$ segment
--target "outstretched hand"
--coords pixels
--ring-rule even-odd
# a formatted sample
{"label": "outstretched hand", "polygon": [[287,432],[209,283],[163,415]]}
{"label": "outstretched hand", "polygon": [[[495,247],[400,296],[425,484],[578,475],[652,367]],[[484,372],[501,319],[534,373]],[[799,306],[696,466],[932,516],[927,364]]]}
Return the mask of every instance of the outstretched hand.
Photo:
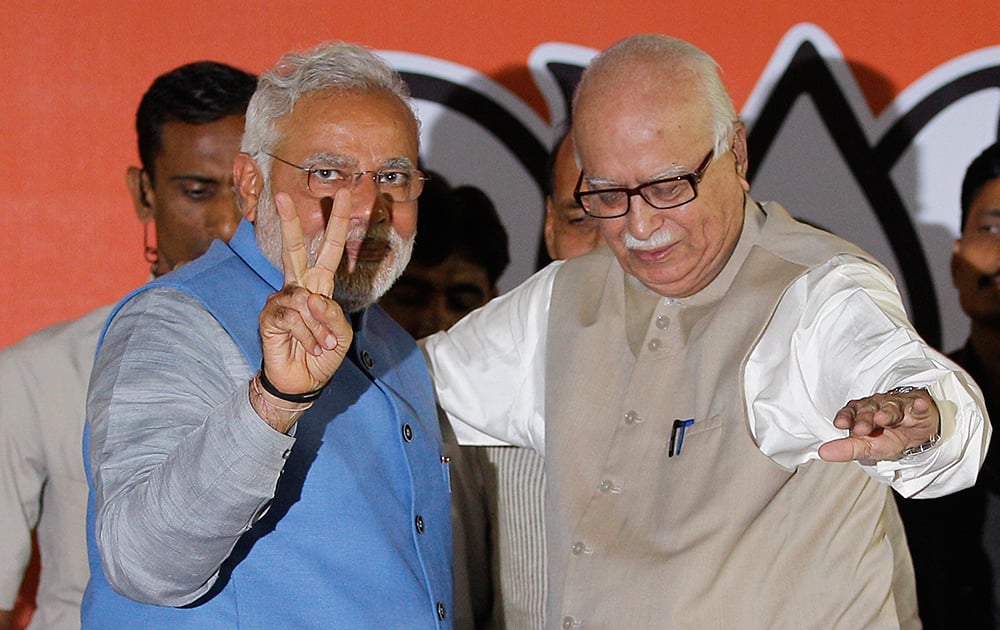
{"label": "outstretched hand", "polygon": [[850,436],[828,442],[820,446],[819,455],[823,460],[835,462],[856,461],[866,465],[873,465],[876,461],[900,459],[905,449],[922,445],[938,433],[940,420],[938,408],[926,389],[919,388],[906,392],[888,392],[848,402],[837,414],[833,422],[837,428],[850,430]]}
{"label": "outstretched hand", "polygon": [[283,393],[299,394],[316,390],[325,386],[344,360],[353,337],[352,327],[340,306],[333,300],[335,273],[343,257],[350,222],[351,198],[347,189],[337,192],[336,197],[323,199],[322,203],[332,205],[322,244],[313,265],[309,266],[309,253],[304,239],[300,221],[291,198],[285,193],[276,194],[275,199],[281,226],[281,248],[284,273],[284,288],[269,297],[259,317],[264,369],[270,382]]}

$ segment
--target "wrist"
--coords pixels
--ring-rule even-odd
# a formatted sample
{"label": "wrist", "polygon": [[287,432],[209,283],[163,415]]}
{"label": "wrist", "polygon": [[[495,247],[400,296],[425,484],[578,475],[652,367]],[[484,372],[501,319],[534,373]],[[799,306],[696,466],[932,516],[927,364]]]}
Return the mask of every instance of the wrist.
{"label": "wrist", "polygon": [[263,360],[262,360],[260,369],[257,375],[260,387],[267,393],[277,399],[290,403],[311,403],[320,397],[325,389],[325,385],[311,391],[301,393],[293,394],[283,392],[276,387],[267,377]]}
{"label": "wrist", "polygon": [[901,453],[901,459],[905,459],[922,454],[932,449],[937,444],[941,437],[940,428],[925,442],[916,446],[905,448]]}
{"label": "wrist", "polygon": [[306,410],[312,406],[313,402],[299,403],[290,402],[270,395],[262,386],[259,372],[251,379],[249,387],[249,400],[251,407],[261,419],[274,429],[285,433],[290,429]]}

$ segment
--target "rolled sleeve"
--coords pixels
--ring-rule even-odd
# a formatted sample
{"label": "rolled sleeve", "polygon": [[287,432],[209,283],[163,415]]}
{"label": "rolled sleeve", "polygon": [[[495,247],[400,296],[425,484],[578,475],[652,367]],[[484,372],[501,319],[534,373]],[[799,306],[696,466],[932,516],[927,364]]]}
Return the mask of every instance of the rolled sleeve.
{"label": "rolled sleeve", "polygon": [[926,387],[940,410],[942,438],[936,447],[924,455],[862,467],[870,476],[890,484],[904,496],[935,497],[973,485],[985,455],[990,429],[981,392],[969,376],[952,361],[925,343],[910,325],[892,277],[879,266],[851,256],[841,256],[797,279],[782,298],[768,327],[752,353],[746,367],[745,380],[750,429],[761,451],[787,470],[819,458],[818,449],[825,442],[843,437],[848,433],[833,426],[834,415],[846,402],[905,385]]}

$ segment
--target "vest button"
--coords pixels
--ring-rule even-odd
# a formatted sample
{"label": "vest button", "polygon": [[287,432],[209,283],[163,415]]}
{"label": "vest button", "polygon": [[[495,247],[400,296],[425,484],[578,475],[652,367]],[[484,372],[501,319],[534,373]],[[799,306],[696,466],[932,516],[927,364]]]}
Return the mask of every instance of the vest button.
{"label": "vest button", "polygon": [[572,616],[565,616],[562,620],[561,627],[565,630],[571,630],[574,628],[583,625]]}
{"label": "vest button", "polygon": [[656,327],[661,330],[666,330],[669,326],[670,322],[669,318],[663,315],[661,315],[656,318],[655,323]]}
{"label": "vest button", "polygon": [[585,543],[581,542],[577,542],[572,545],[571,549],[572,555],[579,555],[589,553],[589,550]]}
{"label": "vest button", "polygon": [[446,610],[445,606],[443,602],[438,602],[436,607],[438,618],[442,621],[446,619]]}
{"label": "vest button", "polygon": [[413,431],[411,426],[409,423],[405,423],[402,427],[402,433],[403,439],[407,442],[412,442],[413,438]]}
{"label": "vest button", "polygon": [[605,480],[601,482],[600,487],[601,492],[608,493],[617,493],[621,490],[615,485],[613,481],[609,480]]}
{"label": "vest button", "polygon": [[421,515],[417,515],[415,519],[415,527],[418,534],[423,534],[425,530],[425,526],[424,521]]}
{"label": "vest button", "polygon": [[624,419],[626,424],[631,425],[643,422],[643,420],[636,411],[630,410],[624,414]]}
{"label": "vest button", "polygon": [[657,338],[653,338],[648,342],[647,346],[650,351],[656,352],[660,350],[663,346],[661,340]]}
{"label": "vest button", "polygon": [[361,357],[363,365],[369,370],[373,369],[374,364],[374,360],[371,354],[366,350],[361,352]]}

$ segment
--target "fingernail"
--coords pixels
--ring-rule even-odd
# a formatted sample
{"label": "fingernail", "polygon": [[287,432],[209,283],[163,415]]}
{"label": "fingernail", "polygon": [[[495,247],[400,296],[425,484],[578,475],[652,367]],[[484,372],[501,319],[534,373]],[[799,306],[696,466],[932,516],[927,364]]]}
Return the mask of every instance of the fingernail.
{"label": "fingernail", "polygon": [[325,341],[326,348],[329,350],[334,350],[337,346],[337,342],[336,338],[332,335],[328,335]]}

